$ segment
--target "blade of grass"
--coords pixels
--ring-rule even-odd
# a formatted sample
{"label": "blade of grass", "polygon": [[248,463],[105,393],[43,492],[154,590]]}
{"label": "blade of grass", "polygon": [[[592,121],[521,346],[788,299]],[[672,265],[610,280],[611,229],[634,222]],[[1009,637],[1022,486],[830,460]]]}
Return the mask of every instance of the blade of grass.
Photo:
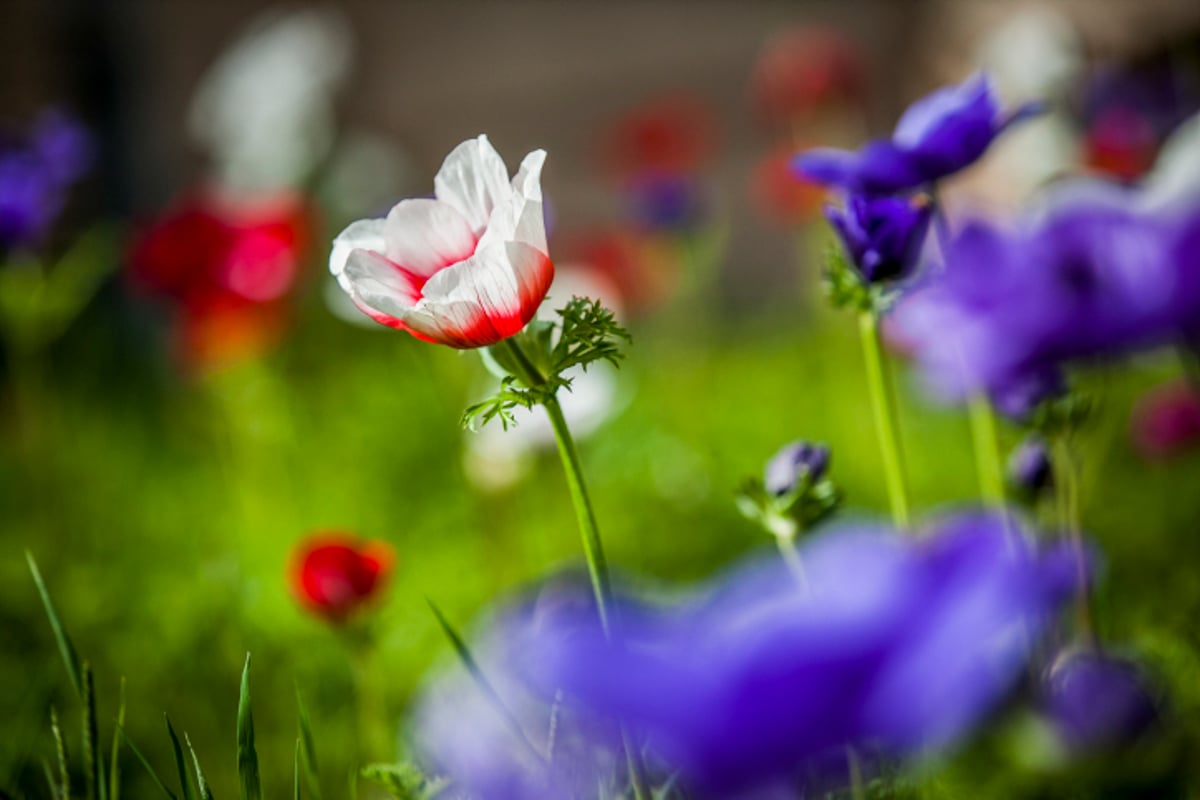
{"label": "blade of grass", "polygon": [[51,800],[60,800],[62,797],[62,792],[57,782],[54,777],[53,770],[47,760],[43,758],[41,762],[45,778],[49,787]]}
{"label": "blade of grass", "polygon": [[301,738],[298,734],[296,742],[294,759],[293,792],[293,796],[294,800],[301,800],[300,779],[300,766],[302,743]]}
{"label": "blade of grass", "polygon": [[185,742],[192,757],[197,783],[200,800],[214,800],[214,799],[201,768],[194,749],[186,732],[185,733]]}
{"label": "blade of grass", "polygon": [[52,706],[50,712],[52,733],[55,741],[57,763],[59,768],[59,788],[61,800],[69,800],[71,789],[68,765],[68,756],[66,744],[59,722],[56,708]]}
{"label": "blade of grass", "polygon": [[192,796],[183,753],[179,740],[167,715],[164,712],[164,719],[172,746],[174,758],[184,800],[192,800]]}
{"label": "blade of grass", "polygon": [[95,697],[94,676],[90,663],[86,660],[82,664],[83,713],[82,724],[82,743],[86,796],[90,800],[99,800],[103,783],[101,775],[102,763],[99,747]]}
{"label": "blade of grass", "polygon": [[149,762],[125,731],[124,726],[118,726],[123,739],[135,756],[145,769],[154,782],[170,800],[178,800],[175,795],[165,784]]}
{"label": "blade of grass", "polygon": [[312,731],[309,716],[298,685],[296,691],[300,737],[302,742],[302,762],[308,791],[313,800],[321,800],[318,763],[316,754],[315,741]]}
{"label": "blade of grass", "polygon": [[514,734],[528,749],[539,762],[546,763],[546,758],[533,744],[528,738],[519,722],[503,701],[499,694],[484,673],[462,638],[446,619],[437,606],[427,596],[426,601],[465,669]]}
{"label": "blade of grass", "polygon": [[251,704],[249,675],[250,665],[250,655],[248,652],[242,675],[237,720],[237,758],[242,800],[262,800],[258,760],[255,745],[255,736]]}
{"label": "blade of grass", "polygon": [[62,625],[31,551],[26,550],[26,557],[37,589],[40,595],[47,614],[61,655],[67,670],[70,680],[78,695],[82,697],[82,685],[80,677],[79,660],[75,649]]}
{"label": "blade of grass", "polygon": [[111,760],[109,775],[109,800],[119,800],[120,780],[119,749],[121,738],[118,731],[124,726],[126,703],[125,695],[126,689],[126,679],[122,676],[120,686],[118,711],[113,736]]}

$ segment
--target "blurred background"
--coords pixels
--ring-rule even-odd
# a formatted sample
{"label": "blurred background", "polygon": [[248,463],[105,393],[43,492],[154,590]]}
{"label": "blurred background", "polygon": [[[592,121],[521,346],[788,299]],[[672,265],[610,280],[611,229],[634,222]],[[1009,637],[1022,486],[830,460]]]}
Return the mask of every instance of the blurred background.
{"label": "blurred background", "polygon": [[[235,786],[234,730],[239,666],[252,651],[259,747],[269,785],[290,782],[298,686],[316,730],[327,792],[339,797],[358,763],[392,759],[403,749],[405,704],[428,671],[452,659],[425,598],[465,630],[494,597],[580,559],[573,515],[547,430],[534,418],[512,431],[463,432],[458,417],[493,384],[480,359],[374,326],[347,304],[327,273],[328,242],[350,220],[381,215],[399,198],[428,195],[440,160],[460,141],[486,132],[512,168],[534,147],[549,151],[545,179],[557,308],[574,293],[604,297],[635,336],[622,370],[590,373],[568,400],[612,564],[642,581],[693,580],[767,541],[733,507],[735,491],[780,445],[800,437],[829,442],[850,515],[878,515],[886,504],[853,322],[824,306],[819,258],[830,242],[820,211],[824,193],[793,178],[787,159],[809,145],[854,146],[889,131],[906,104],[933,88],[988,68],[1007,103],[1044,98],[1049,113],[1015,133],[947,189],[952,213],[1008,215],[1047,180],[1078,173],[1136,182],[1178,125],[1200,107],[1200,7],[1191,0],[1043,2],[337,3],[310,5],[214,0],[0,0],[0,278],[0,414],[0,787],[19,796],[45,796],[42,762],[54,753],[47,710],[75,703],[22,553],[35,555],[79,651],[95,668],[103,732],[126,680],[128,735],[164,774],[171,757],[160,714],[188,733],[219,797]],[[1105,554],[1100,627],[1152,656],[1183,718],[1200,709],[1199,591],[1191,553],[1200,514],[1200,400],[1179,385],[1180,363],[1167,353],[1085,376],[1099,403],[1084,439],[1084,521]],[[917,507],[929,512],[972,500],[978,491],[962,412],[934,404],[914,375],[899,367],[901,420]],[[367,608],[334,620],[295,584],[306,541],[331,533],[384,546],[391,566]],[[131,761],[123,771],[129,796],[150,796],[148,777]]]}

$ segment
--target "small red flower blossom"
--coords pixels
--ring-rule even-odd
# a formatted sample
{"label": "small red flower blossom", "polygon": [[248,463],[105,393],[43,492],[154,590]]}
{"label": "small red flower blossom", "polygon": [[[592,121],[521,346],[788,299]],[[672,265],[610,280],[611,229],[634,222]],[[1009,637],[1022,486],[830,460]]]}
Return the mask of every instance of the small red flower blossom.
{"label": "small red flower blossom", "polygon": [[652,175],[678,175],[691,173],[701,168],[711,157],[716,147],[717,134],[713,113],[707,105],[697,98],[686,95],[670,95],[653,99],[632,109],[617,122],[606,143],[606,155],[611,166],[618,176],[625,180]]}
{"label": "small red flower blossom", "polygon": [[1130,434],[1134,448],[1146,461],[1164,461],[1200,447],[1200,393],[1182,380],[1151,389],[1138,401],[1131,419]]}
{"label": "small red flower blossom", "polygon": [[751,85],[752,100],[760,116],[770,125],[787,126],[802,123],[815,113],[835,107],[862,102],[865,84],[863,58],[854,43],[836,30],[806,27],[781,32],[769,39],[763,46],[754,69]]}
{"label": "small red flower blossom", "polygon": [[393,549],[386,543],[379,541],[361,542],[344,533],[332,532],[317,535],[301,543],[295,551],[291,573],[293,591],[299,602],[312,613],[333,623],[340,623],[379,594],[388,576],[394,559]]}

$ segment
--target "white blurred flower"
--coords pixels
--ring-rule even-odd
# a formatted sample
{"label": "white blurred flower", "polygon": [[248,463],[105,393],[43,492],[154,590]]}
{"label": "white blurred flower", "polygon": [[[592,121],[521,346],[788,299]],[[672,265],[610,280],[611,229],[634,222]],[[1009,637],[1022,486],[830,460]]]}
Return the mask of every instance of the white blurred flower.
{"label": "white blurred flower", "polygon": [[1161,209],[1173,206],[1188,205],[1200,202],[1200,113],[1183,122],[1164,143],[1154,166],[1143,181],[1143,202],[1150,208]]}
{"label": "white blurred flower", "polygon": [[188,129],[194,140],[208,151],[213,160],[214,179],[226,188],[237,191],[262,191],[296,186],[328,151],[334,137],[333,94],[348,72],[352,49],[349,26],[341,14],[331,9],[307,9],[287,12],[272,11],[259,18],[216,60],[202,80],[188,112]]}

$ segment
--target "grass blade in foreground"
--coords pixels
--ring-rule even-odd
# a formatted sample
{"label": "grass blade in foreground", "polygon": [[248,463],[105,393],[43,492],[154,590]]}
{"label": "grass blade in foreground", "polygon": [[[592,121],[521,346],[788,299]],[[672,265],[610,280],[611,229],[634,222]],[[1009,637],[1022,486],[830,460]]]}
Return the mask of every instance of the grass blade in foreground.
{"label": "grass blade in foreground", "polygon": [[300,800],[301,796],[300,787],[300,766],[302,741],[299,735],[296,741],[294,761],[293,786],[293,794],[294,800]]}
{"label": "grass blade in foreground", "polygon": [[94,676],[89,662],[84,661],[82,666],[83,710],[82,735],[82,744],[86,794],[87,800],[98,800],[104,785],[102,777],[102,761],[100,757],[95,699]]}
{"label": "grass blade in foreground", "polygon": [[184,800],[191,800],[192,796],[189,784],[184,757],[180,743],[176,733],[173,728],[168,716],[164,712],[164,719],[171,742],[177,771]]}
{"label": "grass blade in foreground", "polygon": [[200,800],[214,800],[213,796],[209,788],[205,777],[203,773],[194,749],[186,732],[185,733],[184,739],[192,758],[194,767]]}
{"label": "grass blade in foreground", "polygon": [[121,736],[120,731],[124,724],[125,718],[126,700],[125,696],[126,688],[125,677],[121,677],[118,710],[113,735],[111,761],[109,776],[109,800],[119,800],[120,788],[120,768],[119,757]]}
{"label": "grass blade in foreground", "polygon": [[59,777],[58,784],[62,800],[69,800],[71,790],[66,743],[59,724],[56,708],[52,706],[50,711],[52,732],[55,742],[57,759],[59,770]]}
{"label": "grass blade in foreground", "polygon": [[27,550],[26,557],[35,583],[50,621],[51,626],[70,679],[77,693],[82,697],[82,685],[80,677],[79,660],[75,649],[62,625],[35,561],[31,552]]}
{"label": "grass blade in foreground", "polygon": [[126,733],[123,727],[119,727],[121,736],[155,783],[170,800],[177,800],[175,794],[169,789],[158,775],[149,762]]}
{"label": "grass blade in foreground", "polygon": [[255,745],[255,737],[250,695],[249,672],[251,655],[247,655],[242,675],[237,720],[237,758],[242,800],[262,800],[258,760]]}
{"label": "grass blade in foreground", "polygon": [[302,747],[302,765],[309,794],[315,800],[321,800],[321,796],[318,765],[314,738],[312,732],[310,720],[298,686],[296,692],[299,730]]}

